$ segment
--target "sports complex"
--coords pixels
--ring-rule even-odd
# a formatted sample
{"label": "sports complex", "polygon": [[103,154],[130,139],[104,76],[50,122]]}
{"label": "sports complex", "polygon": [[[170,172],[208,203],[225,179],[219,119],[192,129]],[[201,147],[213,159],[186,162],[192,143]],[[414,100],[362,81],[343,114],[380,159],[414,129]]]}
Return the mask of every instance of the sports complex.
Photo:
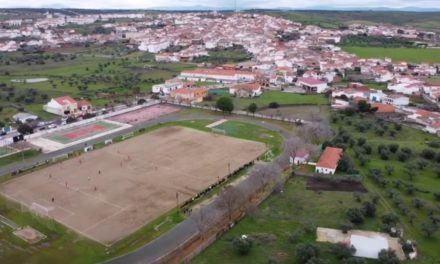
{"label": "sports complex", "polygon": [[[234,171],[259,158],[267,149],[266,144],[216,134],[179,126],[165,126],[149,132],[55,164],[13,179],[0,185],[0,193],[10,199],[41,215],[49,217],[82,235],[107,246],[127,236],[154,219],[189,200],[218,182]],[[106,120],[102,120],[45,135],[37,140],[43,139],[57,144],[66,145],[123,127],[127,124]],[[118,118],[130,120],[130,116]],[[139,117],[139,111],[133,114]],[[141,115],[146,118],[150,115]]]}

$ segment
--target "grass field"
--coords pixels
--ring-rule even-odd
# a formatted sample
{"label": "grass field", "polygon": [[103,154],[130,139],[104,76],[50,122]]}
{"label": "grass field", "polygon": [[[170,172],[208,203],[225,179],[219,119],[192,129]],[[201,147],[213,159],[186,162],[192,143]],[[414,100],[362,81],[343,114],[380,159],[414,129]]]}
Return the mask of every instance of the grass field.
{"label": "grass field", "polygon": [[308,25],[317,25],[325,28],[338,29],[342,26],[346,26],[357,23],[368,25],[389,24],[393,25],[414,27],[419,29],[438,32],[440,28],[439,12],[409,12],[387,11],[330,11],[306,10],[304,11],[260,11],[271,15],[281,17]]}
{"label": "grass field", "polygon": [[[376,218],[367,218],[365,223],[355,228],[364,230],[381,231],[380,217],[385,214],[393,213],[399,216],[400,222],[399,226],[403,229],[405,239],[411,239],[417,243],[417,249],[420,255],[419,259],[407,262],[415,264],[434,264],[439,263],[440,257],[438,249],[440,238],[440,232],[435,232],[431,238],[427,238],[421,230],[421,224],[429,221],[428,215],[430,211],[438,217],[439,213],[438,204],[432,193],[440,190],[440,180],[435,172],[438,167],[435,161],[429,161],[425,169],[418,170],[414,180],[410,181],[405,170],[405,165],[417,161],[421,151],[428,148],[427,141],[439,142],[437,137],[415,129],[404,126],[400,131],[396,131],[392,137],[388,132],[394,129],[392,124],[388,124],[388,130],[383,136],[376,135],[375,128],[380,122],[373,117],[347,117],[331,125],[336,132],[340,128],[347,130],[355,141],[361,137],[367,138],[367,144],[372,145],[372,155],[367,155],[369,161],[363,166],[355,157],[353,148],[348,148],[347,152],[362,176],[362,182],[368,191],[367,197],[378,196]],[[311,227],[320,226],[334,228],[339,228],[341,223],[346,219],[345,212],[348,208],[360,206],[353,198],[353,194],[349,192],[330,192],[326,191],[314,192],[306,190],[304,179],[294,179],[288,181],[282,193],[273,194],[233,228],[216,241],[196,258],[194,263],[221,263],[225,263],[300,263],[295,257],[295,247],[298,243],[313,242],[315,238],[314,232],[306,232]],[[398,143],[400,148],[407,147],[412,149],[412,154],[406,163],[398,161],[395,154],[391,154],[389,160],[382,160],[377,151],[378,145],[383,144],[388,145],[392,143]],[[233,238],[245,234],[255,242],[248,256],[239,255],[234,249],[232,243]],[[386,188],[377,185],[368,175],[371,168],[381,169],[389,183]],[[335,259],[329,244],[315,244],[321,249],[320,257],[332,264],[340,264],[340,260]],[[413,201],[414,197],[420,199],[424,205],[421,209],[415,208]],[[386,165],[394,166],[394,172],[389,176],[385,174],[384,169]],[[368,128],[363,132],[359,132],[356,128],[357,124],[363,124]],[[415,187],[418,191],[408,194],[406,184]],[[396,194],[393,199],[387,195],[391,189]],[[367,263],[376,264],[375,260],[368,260]],[[411,215],[415,217],[411,223],[409,219]],[[396,200],[400,200],[401,205],[397,206]],[[404,212],[402,208],[406,208],[410,212]],[[295,234],[293,242],[291,234]],[[433,149],[438,153],[440,149]],[[399,188],[395,182],[399,182]]]}
{"label": "grass field", "polygon": [[[43,111],[41,106],[46,103],[53,97],[69,95],[76,99],[86,98],[95,106],[100,107],[127,101],[134,98],[135,93],[150,93],[152,85],[162,82],[177,75],[184,69],[194,68],[196,64],[176,63],[157,63],[148,58],[145,62],[146,53],[136,52],[121,57],[99,56],[99,50],[95,50],[90,54],[84,53],[80,49],[75,51],[77,55],[75,59],[68,59],[61,61],[47,61],[41,65],[10,62],[7,66],[4,62],[0,67],[1,76],[0,83],[9,88],[13,88],[12,92],[8,90],[3,90],[0,86],[0,104],[4,109],[0,113],[0,120],[8,118],[22,108],[26,111],[37,114],[44,119],[50,119],[54,116]],[[36,83],[22,83],[10,82],[14,79],[27,79],[29,78],[48,78],[48,81]],[[5,57],[22,57],[27,56],[18,52],[9,54]]]}
{"label": "grass field", "polygon": [[[337,228],[344,219],[346,209],[359,205],[353,198],[352,193],[344,192],[317,192],[306,190],[304,179],[297,178],[288,181],[282,193],[272,195],[267,199],[253,212],[242,220],[237,225],[199,255],[194,262],[198,264],[219,263],[299,263],[295,257],[295,247],[300,243],[315,241],[315,227],[319,226],[324,227]],[[233,250],[231,239],[244,234],[255,238],[253,247],[249,255],[241,256]],[[321,258],[331,261],[330,263],[339,263],[330,252],[330,244],[316,243],[322,251]],[[374,229],[377,224],[377,219],[369,219],[360,229]],[[290,237],[294,233],[302,234],[294,242]],[[384,213],[384,208],[378,207],[378,214]],[[310,232],[304,231],[310,228]]]}
{"label": "grass field", "polygon": [[[174,210],[167,213],[161,216],[128,237],[107,248],[97,243],[82,237],[51,220],[40,218],[21,210],[19,206],[0,197],[0,214],[18,223],[20,226],[29,225],[47,235],[48,239],[32,247],[15,238],[10,230],[0,224],[0,248],[2,251],[0,258],[0,263],[20,263],[26,260],[35,263],[56,263],[60,262],[69,263],[97,263],[133,250],[141,246],[159,236],[183,220],[183,215]],[[264,143],[274,151],[281,148],[281,138],[278,134],[255,125],[240,123],[233,123],[232,128],[235,125],[240,126],[240,129],[232,129],[229,136],[240,138],[255,140]],[[173,126],[182,126],[196,129],[204,131],[211,131],[205,127],[213,121],[209,120],[197,120],[195,121],[181,121],[158,125],[147,128],[143,131],[136,131],[135,135],[146,133],[162,127]],[[157,232],[154,227],[163,222],[166,219],[172,219],[166,221]],[[244,132],[254,131],[249,138]],[[254,132],[259,130],[260,134]]]}
{"label": "grass field", "polygon": [[5,156],[7,157],[0,158],[0,166],[4,166],[7,165],[20,161],[24,159],[28,159],[36,156],[41,152],[31,149],[33,150],[25,150],[24,152],[16,153],[11,155]]}
{"label": "grass field", "polygon": [[16,151],[12,148],[8,147],[0,147],[0,157],[6,155],[10,154]]}
{"label": "grass field", "polygon": [[342,47],[344,51],[355,54],[362,58],[391,58],[395,62],[421,63],[440,63],[440,49],[428,49],[406,48],[391,48],[369,47]]}
{"label": "grass field", "polygon": [[[361,119],[357,116],[353,117],[345,117],[343,121],[339,121],[332,126],[337,130],[341,126],[350,133],[355,140],[362,137],[367,139],[367,144],[371,145],[373,150],[371,155],[366,155],[369,161],[363,167],[355,155],[353,148],[348,149],[348,153],[364,177],[364,184],[370,192],[375,193],[381,196],[381,203],[389,210],[399,215],[406,237],[417,241],[418,246],[418,250],[422,256],[421,260],[414,263],[438,263],[433,260],[440,260],[440,253],[436,248],[440,240],[440,232],[436,232],[432,238],[426,238],[421,231],[421,224],[429,221],[428,215],[430,208],[436,208],[438,202],[434,197],[433,193],[440,191],[440,179],[437,175],[437,171],[438,165],[436,161],[425,160],[427,166],[422,169],[417,169],[413,180],[410,180],[405,166],[408,164],[416,164],[421,160],[420,153],[425,149],[430,149],[437,153],[439,149],[431,148],[425,143],[430,141],[434,142],[438,142],[438,137],[426,133],[415,129],[404,126],[401,131],[396,131],[394,137],[387,132],[383,135],[378,135],[375,131],[375,126],[380,126],[377,120],[372,118],[367,118]],[[390,144],[398,144],[400,149],[405,147],[411,149],[412,153],[406,162],[399,161],[396,154],[390,154],[388,160],[383,160],[378,153],[377,147],[382,144],[387,146]],[[369,177],[369,169],[380,169],[386,180],[389,182],[385,188],[377,184]],[[413,198],[418,198],[424,203],[424,207],[420,209],[415,208],[413,204]],[[365,132],[360,132],[355,128],[358,123],[364,123],[368,128]],[[394,172],[388,176],[385,172],[385,165],[394,167]],[[410,186],[418,191],[409,193],[406,186]],[[410,214],[416,214],[412,224],[410,223],[409,218]],[[388,131],[394,130],[393,125],[384,123],[388,127]],[[395,193],[394,199],[387,195],[390,191]],[[439,215],[440,211],[434,209],[434,215]]]}
{"label": "grass field", "polygon": [[280,105],[323,105],[328,104],[328,100],[322,95],[304,95],[300,94],[288,93],[277,91],[265,91],[261,96],[254,98],[245,98],[233,97],[227,93],[227,89],[218,89],[213,93],[213,101],[209,102],[204,102],[200,104],[207,105],[215,105],[215,101],[219,98],[223,96],[231,97],[233,100],[235,109],[240,110],[246,109],[251,103],[256,103],[258,107],[266,107],[272,102],[276,102]]}

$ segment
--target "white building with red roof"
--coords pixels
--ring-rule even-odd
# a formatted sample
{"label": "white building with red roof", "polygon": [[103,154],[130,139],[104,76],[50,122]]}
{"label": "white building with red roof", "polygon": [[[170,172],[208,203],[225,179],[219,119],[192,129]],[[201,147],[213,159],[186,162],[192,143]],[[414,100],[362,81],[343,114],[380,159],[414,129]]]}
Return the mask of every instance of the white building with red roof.
{"label": "white building with red roof", "polygon": [[91,111],[92,107],[91,103],[85,100],[76,101],[72,97],[68,96],[63,96],[59,97],[53,98],[42,108],[47,112],[57,115],[62,116],[75,115],[77,116]]}
{"label": "white building with red roof", "polygon": [[256,97],[261,95],[262,93],[261,85],[258,83],[240,83],[232,85],[229,89],[229,93],[232,95],[240,97]]}
{"label": "white building with red roof", "polygon": [[343,149],[339,148],[330,147],[326,147],[319,160],[316,165],[315,170],[316,173],[327,174],[334,174],[336,171],[339,161],[341,158],[343,154]]}
{"label": "white building with red roof", "polygon": [[57,115],[61,116],[70,115],[74,113],[78,110],[78,103],[72,97],[68,96],[63,96],[59,97],[53,98],[47,104],[43,106],[43,109],[47,112]]}
{"label": "white building with red roof", "polygon": [[328,88],[327,82],[318,79],[312,78],[306,78],[302,77],[297,79],[297,85],[302,87],[307,91],[305,92],[310,92],[321,93],[325,92]]}
{"label": "white building with red roof", "polygon": [[303,148],[302,148],[295,151],[292,153],[291,154],[289,159],[290,163],[291,164],[296,165],[307,164],[310,155],[309,151]]}
{"label": "white building with red roof", "polygon": [[192,70],[182,71],[179,77],[181,79],[193,81],[199,81],[201,82],[210,81],[222,83],[245,82],[253,82],[256,78],[256,74],[248,71],[229,70],[223,69],[209,69],[201,68]]}

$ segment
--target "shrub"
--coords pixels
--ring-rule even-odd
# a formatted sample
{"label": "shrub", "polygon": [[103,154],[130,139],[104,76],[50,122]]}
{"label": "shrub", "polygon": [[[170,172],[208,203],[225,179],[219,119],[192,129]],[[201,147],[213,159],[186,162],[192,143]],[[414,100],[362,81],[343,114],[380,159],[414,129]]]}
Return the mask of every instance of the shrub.
{"label": "shrub", "polygon": [[233,239],[232,244],[234,249],[241,255],[247,255],[250,251],[252,247],[252,241],[248,238],[244,236],[240,236]]}
{"label": "shrub", "polygon": [[337,243],[332,246],[332,250],[335,256],[339,259],[343,259],[351,257],[356,251],[356,250],[353,246],[349,246],[343,243]]}
{"label": "shrub", "polygon": [[376,214],[376,207],[374,203],[367,201],[365,201],[362,205],[362,210],[364,214],[365,217],[370,217],[370,218],[375,216]]}
{"label": "shrub", "polygon": [[296,257],[299,261],[301,263],[307,263],[310,259],[315,258],[317,258],[319,255],[319,250],[314,245],[309,243],[304,243],[306,244],[301,244],[297,246],[295,251],[296,253]]}
{"label": "shrub", "polygon": [[429,160],[433,159],[436,155],[436,153],[431,149],[423,149],[421,153],[421,157],[422,157]]}
{"label": "shrub", "polygon": [[362,224],[364,221],[364,215],[361,209],[357,208],[350,208],[346,211],[346,215],[349,221],[354,224]]}
{"label": "shrub", "polygon": [[389,158],[390,153],[389,152],[387,149],[382,149],[380,152],[380,158],[383,160],[388,160]]}
{"label": "shrub", "polygon": [[378,257],[378,262],[381,264],[399,264],[400,262],[400,261],[393,250],[390,249],[386,250],[384,249],[380,251]]}
{"label": "shrub", "polygon": [[396,153],[399,148],[399,145],[397,144],[389,144],[388,147],[390,152],[395,153]]}
{"label": "shrub", "polygon": [[279,104],[276,102],[270,102],[269,104],[269,108],[271,108],[275,109],[279,107]]}
{"label": "shrub", "polygon": [[366,142],[366,139],[361,137],[362,138],[358,138],[357,143],[359,146],[363,146]]}
{"label": "shrub", "polygon": [[407,147],[404,147],[400,150],[403,152],[409,155],[413,154],[412,153],[412,150],[411,149]]}
{"label": "shrub", "polygon": [[397,156],[398,160],[402,162],[405,162],[409,157],[409,155],[407,153],[403,152],[399,152]]}

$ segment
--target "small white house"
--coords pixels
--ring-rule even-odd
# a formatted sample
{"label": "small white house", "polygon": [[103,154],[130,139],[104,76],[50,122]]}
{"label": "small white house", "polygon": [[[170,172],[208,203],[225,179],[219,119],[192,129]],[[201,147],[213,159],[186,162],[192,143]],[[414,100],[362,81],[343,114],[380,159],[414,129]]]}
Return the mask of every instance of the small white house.
{"label": "small white house", "polygon": [[380,90],[370,90],[369,99],[370,101],[375,102],[382,102],[385,97],[387,97],[387,94],[384,93]]}
{"label": "small white house", "polygon": [[331,147],[326,147],[319,160],[316,165],[315,170],[316,173],[325,174],[334,174],[336,171],[339,161],[341,158],[343,153],[343,149]]}
{"label": "small white house", "polygon": [[297,165],[306,164],[310,156],[309,152],[307,150],[303,149],[299,149],[291,154],[290,157],[289,162],[290,160],[290,164]]}
{"label": "small white house", "polygon": [[167,95],[171,93],[173,91],[182,88],[184,86],[182,81],[178,79],[179,80],[169,80],[162,84],[157,84],[152,86],[152,92],[158,94],[162,94]]}
{"label": "small white house", "polygon": [[31,121],[37,120],[38,118],[38,116],[27,113],[18,113],[14,115],[12,117],[15,122],[25,123]]}
{"label": "small white house", "polygon": [[43,106],[43,109],[48,112],[57,115],[61,116],[70,115],[74,113],[78,110],[78,104],[74,99],[69,96],[61,96],[63,97],[52,98],[50,102]]}
{"label": "small white house", "polygon": [[321,93],[325,92],[328,88],[327,82],[323,81],[313,78],[298,78],[297,83],[297,85],[303,87],[306,91],[307,92]]}
{"label": "small white house", "polygon": [[261,85],[257,83],[240,83],[238,84],[232,85],[229,89],[229,93],[236,96],[241,97],[256,97],[261,95],[262,93]]}
{"label": "small white house", "polygon": [[392,105],[397,106],[405,106],[409,105],[409,98],[403,95],[397,94],[393,94],[386,96],[382,101],[383,103]]}

